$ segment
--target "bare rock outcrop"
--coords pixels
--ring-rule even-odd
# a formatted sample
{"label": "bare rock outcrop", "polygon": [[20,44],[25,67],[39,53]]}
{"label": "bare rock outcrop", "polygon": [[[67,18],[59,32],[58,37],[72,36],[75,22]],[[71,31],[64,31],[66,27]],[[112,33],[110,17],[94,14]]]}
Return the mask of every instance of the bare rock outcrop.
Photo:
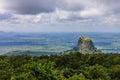
{"label": "bare rock outcrop", "polygon": [[77,51],[83,53],[92,53],[96,52],[97,48],[95,48],[95,47],[92,40],[88,37],[85,37],[81,36],[78,41],[77,47]]}

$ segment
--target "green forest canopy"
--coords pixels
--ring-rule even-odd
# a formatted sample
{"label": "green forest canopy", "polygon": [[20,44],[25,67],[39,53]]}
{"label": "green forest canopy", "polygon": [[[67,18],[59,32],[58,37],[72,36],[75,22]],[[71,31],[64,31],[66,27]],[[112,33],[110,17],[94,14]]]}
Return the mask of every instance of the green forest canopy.
{"label": "green forest canopy", "polygon": [[54,55],[46,56],[48,55],[36,56],[30,56],[26,55],[16,56],[0,56],[0,80],[120,80],[120,75],[119,77],[120,71],[120,54],[106,54],[102,53],[92,54],[82,54],[78,52],[72,53],[72,52],[68,54],[58,55]]}

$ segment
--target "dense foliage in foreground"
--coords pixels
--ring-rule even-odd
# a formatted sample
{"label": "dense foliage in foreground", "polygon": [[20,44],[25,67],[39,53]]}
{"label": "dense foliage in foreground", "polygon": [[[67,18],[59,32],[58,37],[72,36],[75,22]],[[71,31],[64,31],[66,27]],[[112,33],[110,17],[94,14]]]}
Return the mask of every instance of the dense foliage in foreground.
{"label": "dense foliage in foreground", "polygon": [[120,54],[105,54],[101,53],[93,54],[83,54],[76,52],[77,53],[72,53],[60,55],[53,55],[49,56],[45,55],[41,56],[34,56],[34,57],[26,55],[16,56],[0,56],[0,80],[120,80]]}

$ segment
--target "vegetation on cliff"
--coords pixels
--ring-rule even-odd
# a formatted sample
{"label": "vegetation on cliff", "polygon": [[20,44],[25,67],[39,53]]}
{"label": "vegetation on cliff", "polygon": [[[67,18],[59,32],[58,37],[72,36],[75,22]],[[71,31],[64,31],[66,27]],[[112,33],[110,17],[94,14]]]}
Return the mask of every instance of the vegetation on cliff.
{"label": "vegetation on cliff", "polygon": [[60,55],[54,55],[46,56],[48,55],[38,56],[30,56],[26,55],[16,56],[0,56],[0,80],[38,80],[120,80],[120,75],[119,77],[120,71],[120,54],[106,54],[102,53],[92,54],[82,54],[78,52],[74,53],[72,53]]}

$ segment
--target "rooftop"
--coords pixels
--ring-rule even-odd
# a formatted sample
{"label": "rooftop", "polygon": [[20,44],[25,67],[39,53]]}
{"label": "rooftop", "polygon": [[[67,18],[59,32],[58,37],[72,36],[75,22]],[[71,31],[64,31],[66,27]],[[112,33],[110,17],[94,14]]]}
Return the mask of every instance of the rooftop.
{"label": "rooftop", "polygon": [[83,40],[88,41],[92,40],[88,37],[85,37],[81,36],[80,38]]}

